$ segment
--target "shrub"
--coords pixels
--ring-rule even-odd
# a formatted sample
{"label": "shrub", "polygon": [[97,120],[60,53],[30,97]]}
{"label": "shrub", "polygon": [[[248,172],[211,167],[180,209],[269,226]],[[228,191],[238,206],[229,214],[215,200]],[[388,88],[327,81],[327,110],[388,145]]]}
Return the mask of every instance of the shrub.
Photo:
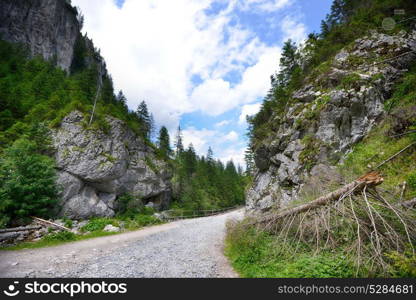
{"label": "shrub", "polygon": [[66,231],[61,231],[61,232],[50,234],[43,237],[42,240],[49,242],[55,242],[72,241],[76,240],[77,236],[77,235],[72,232]]}
{"label": "shrub", "polygon": [[57,201],[57,187],[55,183],[55,176],[54,161],[50,158],[37,152],[38,148],[35,141],[29,140],[25,138],[21,138],[14,143],[10,148],[6,149],[4,155],[0,160],[0,213],[3,215],[0,221],[5,225],[17,219],[24,219],[32,215],[43,217],[49,217]]}
{"label": "shrub", "polygon": [[117,198],[117,206],[118,216],[126,218],[132,217],[140,213],[143,207],[143,205],[141,201],[136,197],[130,194],[126,193]]}
{"label": "shrub", "polygon": [[134,220],[139,226],[140,227],[144,226],[160,224],[161,222],[159,219],[151,215],[137,215],[134,219]]}
{"label": "shrub", "polygon": [[416,256],[411,250],[407,250],[402,253],[395,251],[387,254],[386,256],[392,261],[392,265],[390,271],[391,275],[394,277],[409,277],[416,278]]}
{"label": "shrub", "polygon": [[116,220],[108,218],[94,218],[90,220],[89,221],[89,222],[81,228],[82,233],[83,232],[87,232],[87,231],[91,232],[103,230],[105,227],[105,226],[110,224],[114,226],[119,226],[118,222]]}

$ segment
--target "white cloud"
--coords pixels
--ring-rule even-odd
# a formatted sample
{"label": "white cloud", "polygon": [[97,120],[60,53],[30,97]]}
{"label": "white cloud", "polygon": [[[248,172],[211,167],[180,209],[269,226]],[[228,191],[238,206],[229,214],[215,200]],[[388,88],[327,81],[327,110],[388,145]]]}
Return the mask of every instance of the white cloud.
{"label": "white cloud", "polygon": [[[113,77],[116,89],[122,89],[128,98],[128,104],[133,110],[143,98],[148,102],[150,110],[154,112],[157,123],[166,125],[171,129],[175,128],[181,115],[198,110],[210,115],[217,115],[263,96],[269,85],[269,77],[278,64],[279,47],[267,47],[255,34],[237,24],[231,26],[232,10],[237,4],[236,0],[228,1],[228,8],[215,15],[207,15],[204,11],[216,0],[202,0],[198,1],[186,0],[165,1],[161,0],[126,0],[122,8],[118,8],[113,0],[73,0],[73,4],[79,6],[85,16],[84,30],[92,38],[106,60],[109,70]],[[243,81],[233,87],[222,77],[232,71],[239,71],[242,75]],[[291,1],[281,0],[251,0],[252,5],[263,6],[269,3],[280,9]],[[193,86],[191,79],[193,75],[199,75],[203,81],[198,87]],[[227,33],[228,39],[223,39]]]}
{"label": "white cloud", "polygon": [[285,41],[289,39],[290,39],[298,44],[299,44],[305,40],[307,35],[306,33],[307,31],[306,26],[302,23],[298,21],[293,17],[287,16],[282,20],[281,25],[281,29],[283,33],[283,37],[282,40]]}
{"label": "white cloud", "polygon": [[255,115],[260,109],[261,105],[261,103],[256,103],[254,104],[244,105],[242,108],[242,110],[239,119],[239,124],[244,124],[245,121],[246,123],[246,117],[249,116]]}
{"label": "white cloud", "polygon": [[290,5],[295,1],[291,0],[242,0],[240,3],[242,10],[251,10],[255,9],[257,10],[269,12],[273,12],[281,9]]}
{"label": "white cloud", "polygon": [[238,165],[245,166],[245,159],[244,161],[246,147],[245,146],[243,147],[230,147],[225,149],[220,157],[220,159],[224,162],[231,160],[233,160],[233,161],[236,166]]}
{"label": "white cloud", "polygon": [[224,120],[219,122],[218,122],[213,126],[218,127],[222,127],[227,125],[231,123],[231,121],[229,120]]}
{"label": "white cloud", "polygon": [[210,130],[206,129],[199,130],[194,128],[195,127],[188,127],[188,128],[182,131],[183,137],[183,143],[185,148],[187,148],[189,144],[192,144],[197,152],[201,155],[205,155],[210,145],[209,143],[217,133],[217,131]]}
{"label": "white cloud", "polygon": [[[121,89],[127,97],[129,107],[134,110],[141,100],[146,100],[150,109],[154,114],[157,124],[167,126],[171,133],[175,131],[182,114],[199,111],[206,115],[217,116],[232,109],[253,110],[259,104],[250,104],[260,100],[267,92],[270,86],[269,78],[276,70],[280,56],[280,47],[266,45],[251,29],[245,28],[238,22],[232,22],[236,11],[245,9],[257,12],[274,12],[293,5],[294,0],[136,0],[126,0],[122,8],[117,7],[114,0],[72,0],[73,4],[80,7],[85,17],[84,31],[91,37],[105,59],[109,70],[113,78],[116,90]],[[241,149],[236,146],[228,151],[215,141],[226,141],[225,136],[230,133],[219,132],[220,127],[226,125],[224,120],[213,127],[219,130],[197,130],[192,127],[184,129],[185,144],[192,143],[199,153],[205,154],[208,145],[217,146],[219,157],[227,157],[232,154],[241,158]],[[294,40],[301,39],[305,31],[304,25],[287,16],[282,22],[277,22],[286,36],[290,36]],[[215,2],[222,2],[226,7],[221,11],[214,14],[207,14],[206,10]],[[231,72],[237,72],[241,78],[240,82],[229,83],[225,78]],[[198,86],[192,80],[195,75],[202,79]]]}
{"label": "white cloud", "polygon": [[213,148],[214,156],[225,162],[232,159],[235,162],[244,165],[244,153],[246,146],[240,135],[236,132],[232,131],[225,133],[218,130],[198,129],[192,127],[188,127],[182,131],[183,137],[183,142],[186,148],[191,142],[192,144],[199,155],[206,155],[209,147]]}
{"label": "white cloud", "polygon": [[230,131],[229,133],[224,136],[224,140],[227,141],[234,142],[238,140],[239,138],[238,133],[234,131]]}

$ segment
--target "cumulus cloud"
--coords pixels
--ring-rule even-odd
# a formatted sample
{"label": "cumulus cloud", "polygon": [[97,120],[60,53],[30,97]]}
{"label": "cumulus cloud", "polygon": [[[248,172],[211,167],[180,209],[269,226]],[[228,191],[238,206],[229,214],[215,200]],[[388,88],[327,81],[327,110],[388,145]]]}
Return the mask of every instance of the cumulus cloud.
{"label": "cumulus cloud", "polygon": [[240,165],[244,165],[244,153],[246,146],[244,141],[242,141],[241,137],[236,131],[232,131],[225,133],[218,130],[198,129],[192,127],[182,130],[183,138],[183,142],[186,148],[190,144],[192,144],[199,155],[205,155],[210,147],[213,149],[215,156],[225,162],[232,159],[235,163],[239,163]]}
{"label": "cumulus cloud", "polygon": [[239,137],[237,133],[238,132],[232,131],[229,132],[229,133],[224,136],[224,140],[227,141],[233,142],[237,141]]}
{"label": "cumulus cloud", "polygon": [[296,20],[296,18],[289,16],[287,16],[282,20],[281,25],[281,29],[284,35],[282,40],[285,41],[289,39],[290,39],[298,44],[302,42],[306,39],[307,33],[306,34],[307,31],[306,26],[302,23]]}
{"label": "cumulus cloud", "polygon": [[[236,4],[231,1],[226,9],[210,16],[204,12],[215,0],[192,1],[188,0],[164,1],[160,0],[126,0],[121,9],[111,0],[73,0],[74,4],[80,6],[86,18],[84,29],[100,49],[107,62],[108,67],[114,79],[116,89],[122,89],[128,98],[128,104],[133,110],[141,100],[146,100],[150,108],[155,114],[157,123],[166,125],[172,129],[176,126],[181,115],[198,110],[210,115],[217,115],[262,96],[267,89],[269,76],[277,66],[279,47],[268,47],[258,39],[254,33],[237,25],[230,26],[231,16],[230,9]],[[234,87],[222,78],[228,73],[234,71],[241,72],[243,80]],[[264,5],[270,2],[281,8],[286,1],[251,1],[253,5]],[[203,80],[199,86],[192,85],[191,77],[197,75]]]}
{"label": "cumulus cloud", "polygon": [[261,103],[257,103],[253,104],[243,105],[239,119],[239,124],[244,124],[246,121],[246,117],[249,116],[255,115],[260,109],[261,107]]}
{"label": "cumulus cloud", "polygon": [[[80,7],[85,17],[84,31],[92,38],[106,60],[108,68],[113,77],[116,90],[122,90],[127,97],[129,108],[134,109],[144,99],[153,113],[158,125],[165,125],[173,133],[182,115],[187,113],[198,112],[211,116],[217,116],[234,109],[242,109],[242,113],[252,113],[259,104],[251,104],[260,100],[270,87],[269,76],[276,71],[280,56],[280,46],[272,46],[259,39],[258,35],[250,29],[235,21],[236,11],[246,10],[269,13],[284,9],[293,4],[294,0],[178,0],[173,1],[161,0],[125,0],[123,7],[118,7],[115,0],[72,0],[73,4]],[[228,134],[213,130],[198,130],[193,127],[184,129],[185,143],[193,143],[196,150],[204,154],[208,144],[219,136],[225,141],[224,137]],[[287,17],[278,22],[285,35],[297,41],[305,35],[304,25],[292,18]],[[227,150],[220,146],[219,156],[226,157],[234,154],[241,158],[241,150],[245,145],[239,145]],[[223,8],[213,13],[207,13],[214,3],[223,3]],[[239,80],[235,82],[225,79],[234,72],[238,74]],[[214,128],[218,129],[227,124],[219,122]],[[233,138],[237,141],[232,133],[227,139]],[[200,78],[196,83],[191,79]]]}
{"label": "cumulus cloud", "polygon": [[262,11],[271,12],[273,12],[281,9],[290,5],[295,1],[291,0],[272,0],[274,1],[266,0],[242,0],[240,3],[242,9],[245,10],[250,10],[254,9]]}

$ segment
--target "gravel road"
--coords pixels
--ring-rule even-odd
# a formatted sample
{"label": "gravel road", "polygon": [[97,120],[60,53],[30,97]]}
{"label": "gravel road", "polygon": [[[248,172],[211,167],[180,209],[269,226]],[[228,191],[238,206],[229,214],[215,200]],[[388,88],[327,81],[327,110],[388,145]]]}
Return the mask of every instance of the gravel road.
{"label": "gravel road", "polygon": [[163,277],[236,277],[237,275],[230,266],[222,251],[226,220],[232,218],[241,218],[244,210],[237,210],[220,215],[195,219],[183,220],[146,228],[141,230],[110,236],[81,241],[48,248],[20,250],[16,251],[0,251],[0,277],[143,277],[148,278]]}

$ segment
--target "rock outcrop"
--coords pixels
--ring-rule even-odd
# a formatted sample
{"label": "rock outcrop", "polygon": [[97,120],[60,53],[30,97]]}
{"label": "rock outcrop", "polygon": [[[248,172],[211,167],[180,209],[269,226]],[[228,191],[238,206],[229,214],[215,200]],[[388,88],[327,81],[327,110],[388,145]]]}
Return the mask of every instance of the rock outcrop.
{"label": "rock outcrop", "polygon": [[42,56],[45,60],[55,61],[58,66],[69,72],[74,53],[74,46],[80,30],[80,25],[77,16],[77,10],[64,0],[0,0],[0,37],[9,42],[22,44],[28,48],[33,56],[38,55]]}
{"label": "rock outcrop", "polygon": [[171,187],[170,183],[171,171],[165,162],[157,159],[152,148],[141,139],[121,121],[111,117],[106,117],[109,128],[107,134],[99,130],[83,129],[84,116],[80,112],[74,111],[64,118],[60,128],[53,132],[53,143],[56,150],[55,157],[59,171],[58,183],[62,186],[60,216],[65,215],[72,218],[79,219],[95,216],[113,216],[117,208],[117,198],[121,195],[128,193],[138,198],[144,204],[152,202],[154,207],[158,209],[167,208],[171,197]]}
{"label": "rock outcrop", "polygon": [[341,50],[333,59],[329,69],[308,79],[306,85],[294,93],[285,115],[274,115],[269,122],[274,131],[258,145],[255,151],[255,161],[257,169],[253,184],[247,193],[247,208],[253,212],[264,211],[274,207],[286,206],[288,202],[298,199],[304,189],[311,188],[311,180],[321,176],[327,179],[340,181],[332,165],[340,162],[353,145],[362,140],[384,115],[384,101],[390,97],[393,84],[407,69],[416,58],[416,32],[407,33],[403,32],[393,36],[372,31],[368,36],[358,39],[351,45]]}

